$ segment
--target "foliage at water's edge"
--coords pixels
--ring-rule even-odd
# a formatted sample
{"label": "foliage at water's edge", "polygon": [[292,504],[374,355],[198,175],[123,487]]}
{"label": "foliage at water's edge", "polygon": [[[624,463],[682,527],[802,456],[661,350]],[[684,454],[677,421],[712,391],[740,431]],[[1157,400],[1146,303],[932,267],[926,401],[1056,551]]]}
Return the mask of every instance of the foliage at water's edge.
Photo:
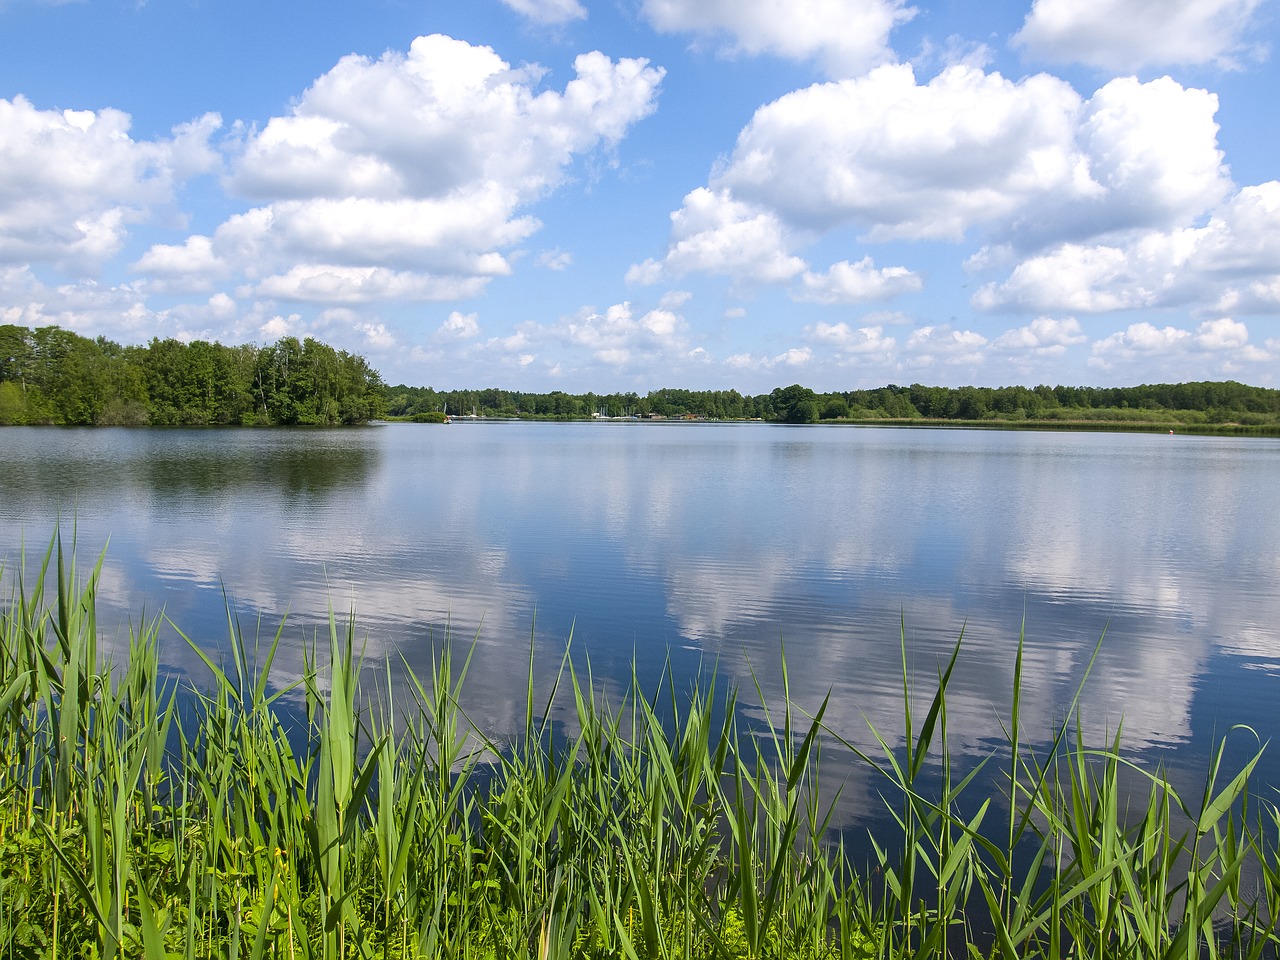
{"label": "foliage at water's edge", "polygon": [[445,412],[457,416],[545,418],[551,419],[628,418],[759,420],[789,423],[830,423],[939,424],[981,426],[1035,425],[1069,429],[1167,429],[1172,426],[1188,429],[1255,432],[1280,431],[1280,391],[1227,381],[1147,385],[1124,388],[1047,386],[973,387],[887,386],[875,389],[820,393],[797,384],[753,397],[731,390],[659,389],[648,393],[574,394],[559,391],[543,394],[496,389],[439,391],[428,387],[392,386],[387,388],[387,414],[406,419],[428,412]]}
{"label": "foliage at water's edge", "polygon": [[447,417],[517,417],[535,419],[639,418],[748,420],[796,423],[930,424],[991,427],[1033,426],[1060,429],[1177,429],[1187,432],[1280,434],[1280,391],[1227,381],[1106,388],[1057,386],[932,387],[919,384],[821,393],[797,384],[752,397],[733,390],[658,389],[646,393],[539,393],[496,389],[439,391],[430,387],[386,386],[366,359],[313,340],[286,337],[267,347],[153,339],[147,346],[121,346],[104,338],[90,339],[53,326],[33,329],[0,324],[0,424],[117,425],[328,425],[362,423],[383,417],[434,423]]}
{"label": "foliage at water's edge", "polygon": [[0,424],[115,425],[327,425],[364,423],[383,414],[384,394],[381,379],[363,357],[338,350],[310,338],[285,337],[268,347],[154,339],[146,346],[121,346],[103,338],[89,339],[54,326],[32,329],[0,324]]}

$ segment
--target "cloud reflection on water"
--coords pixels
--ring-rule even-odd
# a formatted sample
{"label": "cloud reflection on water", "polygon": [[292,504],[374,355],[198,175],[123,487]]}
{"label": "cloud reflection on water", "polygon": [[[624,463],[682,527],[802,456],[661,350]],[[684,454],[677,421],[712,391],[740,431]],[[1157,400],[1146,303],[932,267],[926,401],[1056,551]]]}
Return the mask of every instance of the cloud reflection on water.
{"label": "cloud reflection on water", "polygon": [[[952,751],[982,756],[1004,737],[1019,629],[1027,622],[1022,717],[1028,734],[1042,738],[1064,715],[1099,636],[1107,634],[1080,704],[1088,735],[1103,738],[1122,724],[1131,749],[1161,751],[1196,749],[1200,688],[1225,655],[1251,658],[1259,684],[1276,676],[1280,517],[1265,509],[1280,445],[1270,441],[1149,436],[786,428],[757,425],[465,424],[453,427],[390,426],[360,431],[10,431],[37,468],[0,467],[2,552],[14,557],[19,536],[42,542],[58,517],[75,516],[81,542],[96,551],[110,535],[101,599],[121,618],[159,610],[215,650],[226,638],[222,591],[251,634],[259,618],[268,637],[288,611],[282,679],[300,672],[302,644],[324,626],[330,604],[341,617],[353,610],[369,662],[404,659],[425,675],[446,634],[457,647],[475,645],[467,711],[498,737],[516,731],[523,716],[530,637],[535,636],[537,685],[547,689],[571,631],[578,662],[616,699],[635,660],[642,683],[654,684],[669,656],[685,671],[703,658],[750,696],[756,678],[772,704],[780,697],[779,650],[785,641],[792,693],[810,711],[831,691],[827,723],[869,753],[877,748],[868,720],[895,746],[903,738],[899,630],[904,632],[913,682],[924,696],[963,628],[965,643],[947,706]],[[196,657],[177,642],[163,650],[174,669],[195,670]],[[854,796],[872,789],[860,774]],[[572,727],[567,706],[556,718]]]}

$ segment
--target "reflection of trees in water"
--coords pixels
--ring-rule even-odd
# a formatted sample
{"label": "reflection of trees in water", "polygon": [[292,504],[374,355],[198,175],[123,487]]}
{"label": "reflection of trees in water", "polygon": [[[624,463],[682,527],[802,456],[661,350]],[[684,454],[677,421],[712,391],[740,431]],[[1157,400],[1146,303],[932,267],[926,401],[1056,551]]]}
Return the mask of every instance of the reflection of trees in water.
{"label": "reflection of trees in water", "polygon": [[0,490],[11,504],[28,501],[38,510],[49,503],[51,490],[83,500],[119,496],[139,490],[164,500],[213,495],[236,496],[254,492],[279,492],[289,497],[322,494],[364,483],[380,463],[380,451],[376,445],[349,437],[335,443],[331,435],[303,431],[280,444],[270,438],[282,436],[279,432],[245,443],[242,435],[233,443],[221,443],[217,431],[171,435],[159,430],[142,444],[132,443],[125,453],[113,449],[110,443],[97,443],[77,449],[54,443],[52,453],[42,446],[0,460]]}
{"label": "reflection of trees in water", "polygon": [[228,454],[205,454],[194,457],[151,456],[124,467],[132,478],[162,497],[181,497],[196,493],[235,493],[247,488],[278,490],[290,495],[311,495],[362,483],[377,463],[377,452],[366,448],[322,449],[293,448],[273,451],[238,451]]}
{"label": "reflection of trees in water", "polygon": [[[1066,714],[1098,635],[1108,634],[1080,700],[1082,729],[1090,743],[1109,742],[1123,718],[1124,745],[1138,757],[1201,764],[1216,724],[1240,720],[1238,699],[1269,703],[1270,689],[1240,667],[1223,680],[1215,673],[1223,648],[1268,657],[1274,649],[1276,516],[1255,509],[1268,493],[1273,446],[1215,442],[1169,445],[1112,438],[890,431],[785,431],[747,426],[637,429],[545,424],[450,429],[35,431],[5,435],[37,439],[0,465],[0,512],[30,518],[76,502],[113,541],[107,562],[113,608],[127,618],[159,604],[206,649],[224,651],[224,589],[250,629],[259,615],[268,636],[289,611],[278,669],[282,685],[301,674],[305,643],[327,637],[326,609],[353,610],[367,669],[405,705],[413,699],[401,663],[427,677],[447,635],[457,662],[479,632],[463,703],[470,719],[500,741],[521,729],[528,687],[530,635],[536,626],[535,686],[540,704],[554,681],[565,639],[573,629],[575,663],[616,703],[629,684],[634,657],[643,690],[665,696],[660,667],[674,653],[678,697],[699,665],[715,664],[723,685],[738,685],[745,724],[763,722],[756,686],[776,717],[781,705],[780,646],[786,645],[791,696],[799,709],[814,712],[830,690],[823,772],[842,792],[839,823],[882,811],[879,780],[834,735],[875,756],[881,749],[867,721],[899,752],[906,738],[899,634],[905,618],[911,685],[925,701],[962,628],[966,639],[948,697],[949,749],[958,769],[1000,750],[1009,712],[1019,627],[1025,622],[1027,643],[1021,712],[1024,742],[1040,747]],[[574,705],[562,699],[550,712],[567,733],[575,726]],[[973,795],[996,796],[1003,787],[996,762]],[[197,658],[180,642],[163,653],[177,669]]]}

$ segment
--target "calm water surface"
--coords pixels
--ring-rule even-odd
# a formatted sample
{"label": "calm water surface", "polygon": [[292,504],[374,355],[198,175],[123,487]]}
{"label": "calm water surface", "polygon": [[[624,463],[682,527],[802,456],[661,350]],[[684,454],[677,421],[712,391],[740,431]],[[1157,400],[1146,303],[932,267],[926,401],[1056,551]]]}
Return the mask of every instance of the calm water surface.
{"label": "calm water surface", "polygon": [[[964,647],[949,705],[952,751],[977,757],[1002,741],[1019,632],[1027,638],[1024,723],[1034,738],[1063,718],[1099,638],[1106,634],[1081,700],[1086,729],[1100,737],[1121,725],[1129,748],[1193,782],[1201,778],[1210,744],[1234,723],[1251,724],[1265,740],[1275,732],[1273,704],[1280,689],[1280,441],[1145,435],[635,423],[463,423],[448,426],[390,425],[335,431],[6,429],[0,432],[0,555],[10,571],[41,554],[58,520],[86,566],[105,546],[100,619],[116,639],[120,624],[162,611],[194,639],[213,650],[226,643],[226,602],[248,631],[270,636],[287,612],[285,681],[331,606],[342,616],[353,610],[369,664],[404,659],[423,671],[445,636],[477,647],[467,695],[472,717],[500,737],[521,717],[531,641],[539,683],[549,682],[570,633],[576,658],[606,687],[621,688],[635,662],[641,681],[652,685],[669,659],[683,681],[711,662],[755,699],[753,671],[768,698],[780,691],[780,650],[785,646],[793,696],[811,709],[830,691],[827,721],[845,739],[871,749],[870,721],[892,742],[902,734],[901,636],[915,681],[925,689],[963,630]],[[174,671],[194,669],[194,655],[170,632],[161,653]],[[846,770],[852,808],[868,798],[865,773]],[[1280,785],[1280,756],[1265,775]]]}

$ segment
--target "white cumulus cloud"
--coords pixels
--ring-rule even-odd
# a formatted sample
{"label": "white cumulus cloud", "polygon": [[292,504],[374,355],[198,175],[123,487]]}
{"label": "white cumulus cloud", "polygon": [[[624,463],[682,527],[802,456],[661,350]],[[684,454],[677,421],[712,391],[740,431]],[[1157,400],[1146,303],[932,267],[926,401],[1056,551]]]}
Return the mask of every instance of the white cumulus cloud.
{"label": "white cumulus cloud", "polygon": [[1216,97],[1165,78],[1144,84],[1128,78],[1110,82],[1086,102],[1064,81],[1042,74],[1015,81],[965,65],[951,66],[921,85],[908,65],[882,67],[861,79],[817,85],[788,95],[759,109],[741,135],[727,165],[713,179],[713,186],[730,189],[735,198],[775,212],[787,225],[828,229],[848,222],[865,228],[871,240],[899,237],[958,240],[975,225],[986,225],[996,234],[1041,236],[1056,230],[1105,232],[1130,226],[1169,224],[1208,209],[1225,195],[1230,185],[1216,141]]}
{"label": "white cumulus cloud", "polygon": [[794,59],[815,61],[831,76],[849,76],[864,72],[867,68],[895,59],[889,45],[889,35],[896,26],[911,19],[916,11],[901,0],[807,0],[801,4],[784,0],[642,0],[642,12],[660,32],[686,32],[722,38],[726,54],[769,54]]}
{"label": "white cumulus cloud", "polygon": [[1230,318],[1220,318],[1202,323],[1196,332],[1196,341],[1199,346],[1208,350],[1233,350],[1244,346],[1249,341],[1249,331],[1245,324]]}
{"label": "white cumulus cloud", "polygon": [[1191,372],[1212,370],[1214,376],[1239,377],[1242,371],[1269,372],[1277,361],[1277,348],[1280,342],[1268,340],[1262,348],[1250,343],[1248,326],[1234,318],[1221,317],[1202,322],[1194,331],[1171,326],[1158,327],[1145,321],[1132,324],[1125,329],[1094,343],[1089,364],[1111,374],[1141,368],[1155,361],[1172,374],[1171,378],[1193,379],[1196,375]]}
{"label": "white cumulus cloud", "polygon": [[0,324],[13,324],[30,328],[54,325],[90,336],[100,335],[122,342],[135,342],[155,336],[185,340],[211,337],[211,330],[234,329],[238,311],[235,301],[224,293],[216,293],[203,302],[189,301],[161,311],[149,305],[147,291],[138,283],[107,284],[85,279],[55,285],[46,283],[35,275],[29,266],[0,266]]}
{"label": "white cumulus cloud", "polygon": [[913,362],[918,365],[926,366],[938,363],[953,365],[978,364],[984,360],[988,339],[975,331],[956,330],[946,325],[927,325],[916,329],[908,337],[905,344],[906,351],[913,356]]}
{"label": "white cumulus cloud", "polygon": [[666,276],[677,276],[697,272],[732,276],[741,280],[774,283],[789,280],[805,269],[804,261],[786,252],[789,243],[780,220],[769,212],[735,200],[725,191],[714,191],[704,187],[695,189],[686,196],[682,208],[671,215],[673,227],[671,245],[663,262],[649,261],[632,267],[626,276],[629,282],[654,283]]}
{"label": "white cumulus cloud", "polygon": [[1131,0],[1036,0],[1014,42],[1036,58],[1053,62],[1077,62],[1112,71],[1135,71],[1148,66],[1192,65],[1212,63],[1230,68],[1245,46],[1245,37],[1261,0],[1160,0],[1156,2],[1135,2]]}
{"label": "white cumulus cloud", "polygon": [[181,245],[155,244],[129,268],[133,271],[147,275],[149,289],[169,291],[197,291],[210,289],[216,281],[224,279],[231,275],[231,266],[216,255],[210,237],[193,234]]}
{"label": "white cumulus cloud", "polygon": [[[1126,77],[1109,82],[1085,100],[1065,81],[1042,74],[1015,81],[968,64],[956,64],[921,84],[910,65],[883,66],[862,77],[813,85],[760,107],[740,134],[732,155],[714,169],[707,185],[690,192],[675,214],[667,256],[634,266],[630,279],[653,282],[668,273],[719,273],[779,283],[806,271],[796,249],[825,233],[850,226],[861,229],[867,242],[901,239],[959,242],[978,230],[991,242],[970,263],[976,268],[1072,244],[1081,249],[1108,245],[1089,242],[1114,237],[1116,247],[1136,232],[1185,229],[1220,204],[1233,188],[1217,141],[1216,96],[1163,78],[1145,83]],[[837,303],[919,289],[920,278],[903,268],[874,269],[869,259],[837,265],[824,276],[808,271],[797,288],[798,298]],[[1106,269],[1106,252],[1094,250],[1087,269]],[[1064,309],[1114,309],[1115,305],[1085,304]]]}
{"label": "white cumulus cloud", "polygon": [[474,338],[479,335],[480,331],[478,320],[478,315],[474,313],[464,314],[458,311],[452,311],[438,329],[436,335],[438,339],[455,340],[466,340]]}
{"label": "white cumulus cloud", "polygon": [[1091,363],[1108,368],[1118,359],[1130,360],[1139,355],[1155,356],[1167,355],[1180,350],[1194,342],[1193,335],[1188,331],[1170,326],[1159,328],[1145,321],[1130,325],[1126,330],[1115,333],[1095,343]]}
{"label": "white cumulus cloud", "polygon": [[788,224],[823,230],[847,223],[865,226],[872,238],[900,237],[958,239],[971,224],[1011,217],[1032,197],[1051,191],[1079,196],[1098,191],[1074,142],[1081,100],[1066,82],[1040,74],[1017,83],[963,64],[947,68],[926,84],[918,84],[912,66],[884,66],[861,78],[815,85],[789,94],[760,108],[740,135],[731,159],[713,178],[713,187],[731,190],[735,198],[774,212]]}
{"label": "white cumulus cloud", "polygon": [[356,319],[352,324],[353,328],[362,338],[365,344],[370,348],[385,351],[397,345],[395,336],[384,323],[363,321]]}
{"label": "white cumulus cloud", "polygon": [[1089,160],[1090,175],[1105,189],[1099,200],[1104,222],[1093,228],[1098,231],[1134,226],[1154,226],[1188,222],[1225,198],[1231,185],[1216,138],[1218,98],[1205,90],[1185,88],[1166,76],[1144,84],[1133,78],[1116,78],[1095,93],[1086,106],[1078,137]]}
{"label": "white cumulus cloud", "polygon": [[1135,232],[1115,244],[1063,244],[1019,262],[1006,279],[985,284],[972,298],[979,309],[1013,309],[1102,313],[1120,310],[1191,305],[1201,311],[1212,309],[1262,313],[1274,312],[1280,287],[1280,181],[1243,188],[1213,212],[1204,225]]}
{"label": "white cumulus cloud", "polygon": [[799,367],[807,365],[813,360],[813,351],[808,347],[792,348],[773,358],[774,364],[792,367]]}
{"label": "white cumulus cloud", "polygon": [[665,356],[671,358],[687,355],[689,350],[685,334],[687,325],[682,317],[670,309],[660,307],[637,315],[629,301],[609,306],[603,313],[585,309],[572,317],[564,319],[551,331],[552,335],[571,345],[587,349],[598,362],[617,367],[634,363],[648,365]]}
{"label": "white cumulus cloud", "polygon": [[538,220],[520,211],[560,186],[575,159],[618,142],[633,124],[653,111],[663,71],[640,59],[612,60],[597,51],[577,56],[574,76],[561,90],[541,88],[543,70],[533,65],[514,69],[491,49],[436,34],[415,39],[406,53],[391,51],[376,60],[356,55],[345,57],[307,89],[287,116],[273,117],[261,130],[249,131],[225,184],[232,193],[260,201],[260,205],[228,219],[207,238],[192,238],[183,246],[154,247],[135,264],[137,270],[171,274],[180,262],[221,277],[230,269],[243,273],[255,295],[338,304],[391,300],[431,300],[473,295],[490,279],[512,271],[506,252],[540,228]]}
{"label": "white cumulus cloud", "polygon": [[924,283],[920,276],[904,267],[897,266],[877,269],[869,256],[856,263],[845,261],[834,264],[824,275],[806,271],[802,277],[800,286],[793,294],[796,300],[829,304],[862,302],[889,299],[901,293],[919,291]]}
{"label": "white cumulus cloud", "polygon": [[[706,350],[690,342],[688,323],[678,309],[688,296],[675,291],[655,307],[642,311],[626,300],[600,310],[588,306],[550,323],[526,321],[510,336],[493,337],[467,351],[468,360],[486,359],[504,365],[528,366],[538,360],[547,376],[558,376],[605,367],[614,376],[647,376],[658,370],[669,376],[674,371],[705,366],[711,359]],[[472,339],[479,333],[474,316],[454,312],[433,337],[436,341]]]}
{"label": "white cumulus cloud", "polygon": [[41,110],[20,95],[12,100],[0,99],[0,263],[48,262],[72,271],[93,271],[123,247],[130,225],[142,221],[173,201],[174,190],[188,178],[214,169],[218,161],[207,141],[222,123],[213,113],[173,129],[171,138],[149,141],[134,140],[130,135],[131,117],[120,110]]}
{"label": "white cumulus cloud", "polygon": [[307,264],[293,267],[283,273],[266,277],[251,288],[253,295],[275,299],[322,304],[356,304],[398,300],[413,301],[436,301],[457,299],[477,295],[483,287],[485,277],[462,278],[441,277],[377,267],[366,267],[325,264]]}
{"label": "white cumulus cloud", "polygon": [[866,326],[852,329],[845,321],[831,324],[821,322],[805,329],[805,333],[814,341],[846,354],[891,354],[896,346],[896,340],[893,336],[885,337],[882,326]]}
{"label": "white cumulus cloud", "polygon": [[1039,317],[1026,326],[1006,331],[991,343],[995,349],[1015,354],[1028,354],[1048,357],[1061,355],[1069,347],[1086,343],[1087,339],[1078,320],[1073,317],[1058,319]]}
{"label": "white cumulus cloud", "polygon": [[1064,244],[1055,250],[1020,262],[1006,281],[986,285],[973,296],[974,305],[986,310],[1007,308],[1049,311],[1059,309],[1087,312],[1099,312],[1138,308],[1152,305],[1155,293],[1144,284],[1134,283],[1126,251],[1117,247]]}

